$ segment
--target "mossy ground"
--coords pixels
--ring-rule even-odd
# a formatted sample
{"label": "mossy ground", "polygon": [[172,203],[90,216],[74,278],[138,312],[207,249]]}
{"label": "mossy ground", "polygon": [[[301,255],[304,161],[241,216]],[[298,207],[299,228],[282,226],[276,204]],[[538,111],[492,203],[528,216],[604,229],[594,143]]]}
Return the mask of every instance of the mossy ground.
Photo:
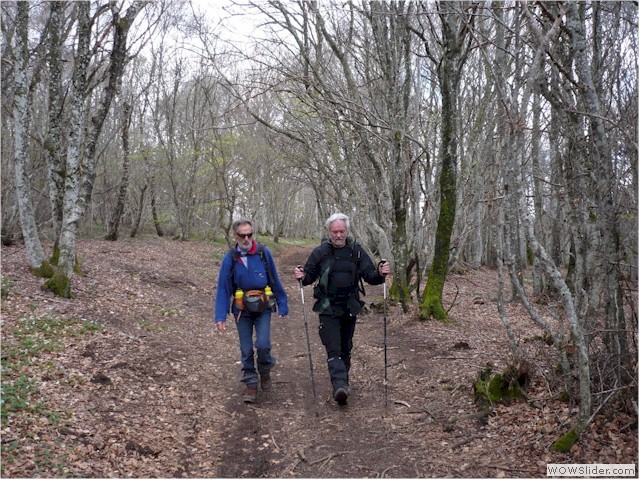
{"label": "mossy ground", "polygon": [[506,403],[526,397],[523,389],[528,382],[528,373],[520,367],[509,366],[501,373],[492,373],[490,366],[480,372],[474,385],[474,392],[476,403],[488,403],[491,405],[499,403]]}

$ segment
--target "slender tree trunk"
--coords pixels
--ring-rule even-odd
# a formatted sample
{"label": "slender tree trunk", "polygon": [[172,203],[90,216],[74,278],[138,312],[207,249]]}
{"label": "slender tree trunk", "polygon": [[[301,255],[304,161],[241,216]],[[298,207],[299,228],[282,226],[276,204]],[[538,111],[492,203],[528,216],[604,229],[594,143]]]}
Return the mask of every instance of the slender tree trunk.
{"label": "slender tree trunk", "polygon": [[164,233],[160,219],[158,213],[156,195],[156,185],[155,168],[155,164],[150,165],[149,160],[147,156],[145,156],[145,166],[147,169],[147,175],[150,193],[151,200],[150,201],[152,217],[153,222],[156,233],[159,237],[163,237]]}
{"label": "slender tree trunk", "polygon": [[627,336],[620,281],[620,239],[616,200],[616,182],[611,163],[611,151],[603,119],[604,115],[587,53],[585,18],[585,6],[569,2],[569,15],[567,15],[567,27],[570,33],[577,74],[582,86],[581,91],[587,111],[591,114],[588,119],[592,141],[595,147],[593,157],[593,166],[588,170],[596,172],[595,185],[595,203],[598,214],[596,220],[601,238],[604,280],[604,292],[606,318],[605,323],[606,330],[605,341],[609,351],[616,356],[618,362],[617,377],[622,381],[622,369],[621,360],[628,355]]}
{"label": "slender tree trunk", "polygon": [[17,6],[14,69],[15,92],[13,113],[14,131],[14,156],[16,193],[22,231],[29,263],[32,271],[38,275],[46,275],[42,268],[46,266],[44,250],[40,241],[34,213],[30,182],[28,174],[29,142],[29,135],[31,111],[31,102],[28,83],[29,59],[29,2],[17,2]]}
{"label": "slender tree trunk", "polygon": [[[540,119],[541,111],[539,94],[534,94],[533,105],[533,118],[531,156],[532,160],[533,188],[535,215],[535,228],[534,232],[539,239],[540,237],[545,245],[544,224],[545,214],[543,204],[542,182],[540,180],[543,174],[540,165],[540,155],[539,140],[541,136],[540,127]],[[539,259],[533,255],[533,289],[534,295],[542,295],[545,289],[542,265]]]}
{"label": "slender tree trunk", "polygon": [[[587,266],[598,266],[590,252],[584,252],[582,246],[588,247],[587,242],[591,242],[597,252],[601,247],[595,238],[590,238],[590,231],[587,201],[590,188],[589,183],[580,183],[589,177],[583,174],[584,164],[582,158],[585,153],[576,147],[584,141],[583,127],[577,115],[563,103],[569,97],[550,90],[548,82],[548,75],[541,62],[543,51],[552,38],[560,33],[561,19],[566,18],[566,31],[571,31],[571,10],[574,2],[562,2],[558,10],[553,25],[543,37],[535,25],[529,11],[525,8],[531,30],[538,38],[540,49],[529,77],[529,85],[537,87],[563,119],[565,145],[563,149],[567,158],[566,179],[569,195],[572,199],[572,210],[578,219],[572,221],[575,232],[584,227],[586,232],[579,235],[573,235],[572,240],[575,244],[576,272],[573,293],[563,278],[558,267],[535,235],[534,225],[523,189],[524,179],[523,166],[520,156],[518,167],[520,174],[516,195],[521,218],[524,223],[526,236],[533,253],[538,257],[550,282],[562,304],[565,317],[572,335],[572,341],[577,349],[576,366],[579,385],[580,408],[572,429],[579,435],[590,419],[592,401],[591,392],[591,378],[589,353],[585,331],[585,317],[586,309],[580,306],[579,294],[583,291],[583,282],[590,271]],[[575,50],[575,44],[565,56],[556,55],[556,60],[572,66],[568,70],[575,68],[571,63],[581,54]]]}
{"label": "slender tree trunk", "polygon": [[[497,225],[491,228],[494,232],[494,239],[495,243],[494,248],[496,252],[498,279],[498,289],[496,302],[498,311],[502,322],[507,332],[511,349],[513,354],[517,358],[522,358],[522,352],[520,348],[513,328],[509,320],[506,312],[504,308],[504,275],[503,252],[503,243],[502,239],[505,231],[503,206],[505,202],[500,202],[500,206],[497,213],[498,219]],[[507,252],[506,255],[509,256],[511,252]]]}
{"label": "slender tree trunk", "polygon": [[583,329],[579,319],[571,293],[563,279],[561,274],[546,251],[538,241],[534,233],[533,223],[529,217],[526,202],[520,185],[518,194],[520,214],[525,223],[525,233],[533,251],[540,259],[545,270],[562,301],[569,326],[577,349],[580,396],[580,408],[575,428],[579,434],[586,425],[591,413],[591,379],[588,349]]}
{"label": "slender tree trunk", "polygon": [[118,232],[125,205],[129,182],[130,159],[129,130],[131,119],[131,107],[126,101],[123,106],[122,120],[123,167],[123,171],[118,195],[115,208],[112,214],[112,218],[109,224],[109,231],[105,238],[106,240],[117,241],[118,237]]}
{"label": "slender tree trunk", "polygon": [[145,184],[141,190],[138,204],[139,206],[137,214],[135,219],[133,223],[130,235],[131,238],[135,238],[137,235],[140,227],[145,205],[145,197],[146,191],[148,187],[148,184]]}
{"label": "slender tree trunk", "polygon": [[[435,237],[434,257],[425,288],[421,305],[420,318],[425,319],[432,317],[438,320],[447,321],[448,316],[442,305],[442,296],[448,269],[450,243],[455,219],[456,205],[456,170],[457,140],[455,116],[457,104],[455,86],[451,84],[452,79],[446,77],[452,73],[449,71],[441,75],[442,112],[441,142],[440,160],[442,165],[440,177],[440,210]],[[448,61],[444,58],[441,70],[446,70]]]}
{"label": "slender tree trunk", "polygon": [[550,236],[550,254],[555,264],[561,267],[566,265],[567,254],[566,256],[567,247],[564,244],[566,236],[566,225],[564,208],[566,192],[559,183],[559,179],[564,178],[564,175],[559,150],[560,143],[559,136],[560,129],[559,124],[559,114],[553,109],[550,116],[549,139],[549,152],[550,168],[552,173],[551,178],[556,179],[551,188],[552,192],[550,202],[551,229]]}
{"label": "slender tree trunk", "polygon": [[16,234],[19,217],[18,204],[14,201],[10,202],[10,206],[6,204],[9,202],[4,201],[3,206],[1,232],[1,237],[2,245],[7,246],[12,245],[15,240],[15,234]]}

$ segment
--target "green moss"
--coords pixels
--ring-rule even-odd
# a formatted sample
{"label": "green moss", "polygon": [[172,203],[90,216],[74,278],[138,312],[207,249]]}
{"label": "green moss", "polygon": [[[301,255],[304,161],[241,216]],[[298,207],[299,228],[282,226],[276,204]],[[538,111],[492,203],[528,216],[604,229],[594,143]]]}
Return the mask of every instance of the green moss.
{"label": "green moss", "polygon": [[[55,247],[50,258],[49,263],[52,265],[59,265],[60,251],[59,247]],[[81,267],[81,263],[77,255],[76,256],[74,262],[74,272],[78,274],[82,274]],[[49,278],[51,277],[46,277]]]}
{"label": "green moss", "polygon": [[527,244],[526,250],[527,258],[527,264],[529,265],[533,265],[534,261],[534,253],[532,249],[528,243]]}
{"label": "green moss", "polygon": [[141,329],[142,329],[149,332],[156,333],[164,333],[168,331],[169,329],[170,328],[166,325],[148,322],[142,322],[139,323]]}
{"label": "green moss", "polygon": [[420,306],[420,320],[428,320],[433,318],[446,324],[451,323],[447,313],[442,306],[441,301],[441,294],[434,292],[430,294],[425,289],[425,293],[423,296],[423,300]]}
{"label": "green moss", "polygon": [[579,435],[575,429],[571,429],[565,434],[559,438],[553,443],[552,448],[553,451],[564,453],[568,452],[578,439]]}
{"label": "green moss", "polygon": [[446,275],[446,271],[438,270],[432,265],[422,299],[420,307],[420,320],[429,320],[432,316],[434,319],[447,323],[449,320],[448,316],[442,305],[442,293]]}
{"label": "green moss", "polygon": [[489,380],[486,384],[485,389],[486,396],[489,401],[493,403],[498,403],[502,399],[505,394],[505,383],[502,374],[496,374],[491,376]]}
{"label": "green moss", "polygon": [[510,366],[501,373],[492,374],[490,366],[480,372],[474,386],[474,394],[477,403],[486,403],[493,404],[501,402],[504,403],[525,397],[522,389],[528,382],[528,374],[515,367]]}
{"label": "green moss", "polygon": [[59,296],[65,298],[72,298],[71,289],[71,279],[67,277],[62,273],[56,272],[43,286],[44,290],[50,291]]}
{"label": "green moss", "polygon": [[52,278],[55,272],[54,268],[49,261],[44,260],[40,268],[35,268],[31,269],[32,275],[43,278]]}
{"label": "green moss", "polygon": [[7,277],[3,276],[2,278],[1,285],[1,298],[3,301],[6,300],[14,286],[15,282],[18,279],[14,277]]}
{"label": "green moss", "polygon": [[570,401],[571,397],[570,393],[566,391],[562,391],[558,396],[558,400],[559,400],[562,402],[567,403]]}
{"label": "green moss", "polygon": [[440,179],[440,210],[436,229],[433,260],[428,276],[424,294],[420,308],[420,319],[425,320],[432,318],[445,322],[449,322],[449,318],[442,305],[442,298],[444,286],[448,271],[451,239],[456,215],[456,184],[455,161],[456,154],[455,131],[455,125],[448,116],[451,112],[444,113],[446,109],[443,103],[443,115],[441,156],[442,168]]}
{"label": "green moss", "polygon": [[388,298],[396,304],[402,298],[401,293],[402,290],[404,298],[411,298],[410,290],[408,285],[403,286],[399,286],[397,282],[393,281],[388,291]]}
{"label": "green moss", "polygon": [[58,265],[60,255],[60,251],[59,247],[55,247],[50,258],[50,264],[53,265]]}

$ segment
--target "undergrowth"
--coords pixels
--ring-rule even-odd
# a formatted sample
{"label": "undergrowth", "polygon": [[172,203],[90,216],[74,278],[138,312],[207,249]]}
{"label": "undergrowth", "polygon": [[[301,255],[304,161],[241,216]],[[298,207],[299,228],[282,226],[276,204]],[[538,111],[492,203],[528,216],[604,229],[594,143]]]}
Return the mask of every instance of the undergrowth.
{"label": "undergrowth", "polygon": [[[39,388],[40,383],[56,366],[46,358],[47,354],[63,351],[66,339],[83,337],[98,331],[102,328],[99,324],[73,318],[46,318],[22,318],[11,324],[4,324],[3,329],[3,343],[1,363],[2,377],[0,390],[1,420],[3,428],[8,426],[17,427],[43,422],[51,424],[57,424],[64,413],[51,410]],[[19,439],[3,447],[3,456],[18,447]]]}

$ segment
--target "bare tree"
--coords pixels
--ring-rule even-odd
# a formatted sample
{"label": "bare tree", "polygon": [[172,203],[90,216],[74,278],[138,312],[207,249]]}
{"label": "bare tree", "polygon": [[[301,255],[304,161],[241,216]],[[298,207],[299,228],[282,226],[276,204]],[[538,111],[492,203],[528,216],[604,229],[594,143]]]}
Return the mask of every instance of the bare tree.
{"label": "bare tree", "polygon": [[109,223],[109,230],[105,238],[107,240],[116,241],[118,238],[118,234],[121,220],[124,210],[129,183],[130,161],[130,140],[129,133],[131,121],[131,105],[125,102],[123,105],[122,116],[122,135],[121,133],[123,152],[123,162],[122,175],[115,208],[112,215],[111,221]]}
{"label": "bare tree", "polygon": [[28,150],[31,112],[33,100],[30,89],[30,72],[29,23],[29,16],[30,4],[26,2],[17,2],[15,25],[16,30],[14,50],[14,98],[13,113],[14,135],[14,160],[16,191],[16,195],[24,241],[31,269],[37,275],[47,275],[48,265],[46,261],[45,253],[39,238],[33,207],[31,186],[27,172],[29,155]]}
{"label": "bare tree", "polygon": [[59,243],[60,252],[57,271],[44,287],[63,297],[71,297],[71,280],[75,266],[78,223],[84,214],[87,202],[91,197],[95,174],[95,159],[97,142],[113,99],[119,86],[127,59],[127,42],[128,34],[138,13],[144,8],[147,2],[137,1],[132,3],[123,16],[115,4],[110,4],[111,16],[110,26],[113,30],[112,49],[109,53],[108,73],[107,80],[103,86],[97,109],[89,122],[87,130],[83,135],[85,108],[85,101],[91,92],[88,88],[88,70],[91,54],[90,46],[92,21],[89,2],[81,2],[77,4],[78,16],[78,49],[75,56],[75,60],[70,112],[70,133],[66,159],[67,163],[62,225]]}
{"label": "bare tree", "polygon": [[457,4],[450,2],[437,2],[440,24],[440,36],[441,52],[433,52],[424,32],[416,32],[421,36],[428,57],[439,66],[437,70],[441,97],[441,132],[439,160],[441,166],[440,177],[440,211],[435,236],[434,257],[421,303],[420,315],[422,319],[434,318],[443,321],[448,321],[448,316],[442,305],[442,294],[447,274],[450,255],[450,245],[456,214],[456,173],[458,157],[457,146],[459,138],[458,125],[459,105],[458,100],[463,68],[468,57],[470,48],[469,19],[464,17],[470,13],[463,11],[471,6],[464,2]]}

